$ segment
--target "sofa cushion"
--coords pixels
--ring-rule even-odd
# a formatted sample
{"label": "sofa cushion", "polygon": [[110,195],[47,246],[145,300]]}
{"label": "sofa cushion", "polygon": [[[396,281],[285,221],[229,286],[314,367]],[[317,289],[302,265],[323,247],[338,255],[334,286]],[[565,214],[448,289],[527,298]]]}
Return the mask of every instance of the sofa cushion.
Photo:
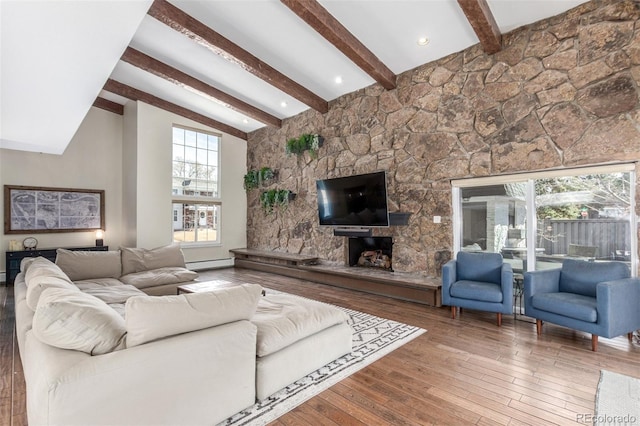
{"label": "sofa cushion", "polygon": [[67,289],[73,291],[79,291],[78,289],[60,269],[60,268],[47,259],[41,257],[35,259],[31,264],[25,275],[25,284],[27,285],[26,298],[27,305],[30,309],[35,311],[40,297],[44,290],[51,287]]}
{"label": "sofa cushion", "polygon": [[31,264],[36,258],[34,257],[26,257],[22,259],[20,263],[20,271],[24,273],[26,273],[28,269],[28,268]]}
{"label": "sofa cushion", "polygon": [[72,283],[70,279],[59,267],[49,260],[43,257],[36,257],[30,264],[25,274],[25,282],[27,287],[33,282],[37,282],[33,280],[40,277],[54,277],[62,279]]}
{"label": "sofa cushion", "polygon": [[120,280],[113,278],[95,278],[91,279],[74,281],[74,283],[80,290],[84,291],[88,289],[109,287],[118,286],[122,286],[123,284]]}
{"label": "sofa cushion", "polygon": [[474,300],[487,302],[502,303],[503,297],[501,286],[497,284],[486,282],[470,281],[464,280],[453,283],[450,288],[450,296],[457,298]]}
{"label": "sofa cushion", "polygon": [[138,288],[143,288],[159,286],[168,284],[172,284],[195,280],[199,275],[195,272],[182,267],[164,267],[147,271],[143,271],[129,274],[123,276],[119,279],[123,283],[132,285]]}
{"label": "sofa cushion", "polygon": [[77,350],[93,355],[98,355],[124,348],[124,339],[126,332],[124,319],[105,303],[95,297],[79,291],[73,291],[61,288],[49,288],[43,291],[37,306],[33,321],[33,333],[41,341],[49,345],[65,349]]}
{"label": "sofa cushion", "polygon": [[94,287],[83,290],[84,293],[94,296],[108,304],[123,304],[131,297],[145,295],[145,293],[133,286],[121,284],[117,286],[110,286]]}
{"label": "sofa cushion", "polygon": [[531,302],[533,307],[540,310],[583,321],[594,323],[597,321],[597,303],[595,298],[587,296],[571,293],[557,292],[559,293],[542,293],[536,294],[532,297]]}
{"label": "sofa cushion", "polygon": [[288,294],[275,293],[267,295],[259,300],[257,310],[251,321],[258,326],[257,343],[257,356],[262,357],[266,356],[325,329],[348,320],[348,315],[343,311],[331,305]]}
{"label": "sofa cushion", "polygon": [[121,247],[122,275],[125,275],[148,270],[166,267],[186,267],[183,254],[179,244],[172,244],[152,249],[136,248],[129,248]]}
{"label": "sofa cushion", "polygon": [[56,263],[68,276],[73,281],[83,280],[97,278],[119,278],[122,272],[120,251],[74,251],[63,249],[56,249]]}
{"label": "sofa cushion", "polygon": [[250,319],[254,314],[257,304],[262,292],[262,286],[255,284],[243,284],[234,287],[222,288],[207,292],[184,294],[173,296],[138,296],[129,298],[125,305],[125,312],[127,335],[126,344],[128,348],[165,337],[206,328],[235,321]]}

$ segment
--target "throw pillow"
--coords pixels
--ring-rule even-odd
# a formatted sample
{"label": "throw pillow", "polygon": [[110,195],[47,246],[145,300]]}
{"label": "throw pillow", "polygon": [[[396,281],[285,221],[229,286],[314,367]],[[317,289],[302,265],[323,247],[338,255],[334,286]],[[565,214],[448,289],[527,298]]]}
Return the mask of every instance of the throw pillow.
{"label": "throw pillow", "polygon": [[100,278],[119,278],[121,275],[121,255],[120,251],[74,251],[63,249],[56,249],[56,263],[68,276],[73,281]]}
{"label": "throw pillow", "polygon": [[249,320],[253,315],[262,292],[262,286],[255,284],[244,284],[233,287],[223,288],[215,291],[168,296],[136,296],[128,299],[125,306],[125,313],[127,334],[126,343],[127,347],[132,347],[165,337],[202,329],[240,320]]}
{"label": "throw pillow", "polygon": [[124,319],[104,302],[95,297],[79,291],[72,291],[61,288],[48,288],[43,291],[34,314],[33,323],[33,333],[41,341],[49,345],[64,349],[77,350],[93,355],[105,354],[124,347],[126,331]]}
{"label": "throw pillow", "polygon": [[131,248],[121,247],[122,275],[165,267],[186,267],[183,254],[179,244],[170,244],[170,245],[159,247],[153,249],[135,248]]}

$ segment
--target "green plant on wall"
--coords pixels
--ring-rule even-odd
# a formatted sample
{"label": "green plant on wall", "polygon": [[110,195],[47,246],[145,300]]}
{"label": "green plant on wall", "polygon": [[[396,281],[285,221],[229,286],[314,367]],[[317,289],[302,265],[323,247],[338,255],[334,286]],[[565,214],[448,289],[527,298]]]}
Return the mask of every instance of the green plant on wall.
{"label": "green plant on wall", "polygon": [[295,198],[295,194],[289,190],[281,189],[272,189],[263,191],[260,197],[260,203],[266,214],[272,214],[276,208],[285,207],[290,203],[288,202]]}
{"label": "green plant on wall", "polygon": [[287,140],[285,150],[288,156],[292,154],[301,155],[305,151],[309,151],[310,156],[313,158],[317,158],[317,153],[319,149],[322,145],[324,141],[323,137],[317,134],[302,134],[300,137]]}
{"label": "green plant on wall", "polygon": [[248,190],[260,187],[263,183],[267,182],[275,178],[275,171],[268,167],[263,167],[257,170],[253,169],[248,171],[244,176],[244,187],[248,192]]}

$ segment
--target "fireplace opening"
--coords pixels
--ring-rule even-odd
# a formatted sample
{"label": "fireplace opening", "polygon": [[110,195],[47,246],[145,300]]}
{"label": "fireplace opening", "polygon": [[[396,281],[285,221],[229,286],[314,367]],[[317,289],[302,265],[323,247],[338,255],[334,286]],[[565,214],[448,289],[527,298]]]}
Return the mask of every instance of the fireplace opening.
{"label": "fireplace opening", "polygon": [[392,237],[351,237],[348,241],[349,258],[348,261],[350,266],[371,267],[384,269],[389,271],[393,271],[392,266],[392,253],[393,241]]}

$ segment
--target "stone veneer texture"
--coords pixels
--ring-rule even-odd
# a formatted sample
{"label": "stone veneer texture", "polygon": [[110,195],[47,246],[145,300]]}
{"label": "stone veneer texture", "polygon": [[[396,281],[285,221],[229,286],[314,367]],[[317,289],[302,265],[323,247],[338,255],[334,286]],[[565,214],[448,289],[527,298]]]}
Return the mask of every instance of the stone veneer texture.
{"label": "stone veneer texture", "polygon": [[[640,79],[640,8],[632,1],[590,1],[564,14],[503,34],[503,50],[487,56],[478,45],[398,75],[396,89],[387,91],[377,84],[331,101],[326,115],[310,110],[284,121],[281,129],[266,127],[248,135],[248,169],[269,166],[278,171],[278,179],[267,188],[290,189],[299,195],[286,209],[266,216],[259,204],[260,189],[248,191],[247,245],[252,248],[316,255],[332,263],[344,264],[347,238],[333,236],[332,228],[318,226],[315,180],[383,170],[387,170],[390,211],[412,212],[408,226],[376,228],[373,235],[394,237],[394,270],[402,272],[419,272],[434,276],[440,275],[441,265],[451,257],[453,241],[451,179],[485,176],[640,159],[640,112],[637,87]],[[287,157],[284,152],[286,140],[304,133],[318,133],[326,139],[316,158],[305,155]],[[442,216],[442,224],[433,224],[434,215]]]}

